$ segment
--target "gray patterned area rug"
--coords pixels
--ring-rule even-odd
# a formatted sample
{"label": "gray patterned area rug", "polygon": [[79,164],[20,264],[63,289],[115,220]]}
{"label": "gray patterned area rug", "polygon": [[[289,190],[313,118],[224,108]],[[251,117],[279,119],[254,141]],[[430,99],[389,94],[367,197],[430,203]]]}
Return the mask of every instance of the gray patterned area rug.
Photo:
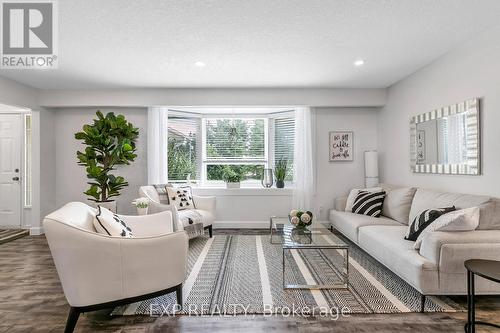
{"label": "gray patterned area rug", "polygon": [[[326,309],[345,309],[350,313],[387,313],[418,312],[420,308],[420,294],[412,287],[352,243],[349,252],[349,289],[321,290],[282,290],[282,250],[280,244],[270,244],[268,235],[217,235],[212,238],[200,237],[190,240],[188,264],[188,276],[183,286],[184,301],[183,309],[179,312],[175,305],[175,293],[113,309],[113,315],[134,315],[138,314],[161,315],[174,313],[203,315],[208,314],[253,314],[282,313],[294,309],[307,309],[311,311]],[[294,250],[286,252],[286,283],[304,284],[307,279],[314,278],[323,283],[339,282],[341,278],[337,267],[341,267],[342,257],[341,253],[335,250]],[[449,312],[464,311],[462,307],[446,297],[427,297],[425,309],[428,312]]]}

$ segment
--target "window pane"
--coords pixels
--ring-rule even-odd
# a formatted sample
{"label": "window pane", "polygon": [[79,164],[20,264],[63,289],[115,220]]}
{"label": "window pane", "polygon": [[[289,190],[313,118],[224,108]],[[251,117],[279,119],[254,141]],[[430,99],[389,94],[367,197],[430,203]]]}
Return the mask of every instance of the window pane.
{"label": "window pane", "polygon": [[289,166],[289,171],[286,180],[293,180],[293,169],[294,147],[295,121],[293,117],[289,117],[287,118],[276,118],[274,123],[275,127],[274,133],[275,137],[275,155],[274,157],[276,162],[282,159],[287,159]]}
{"label": "window pane", "polygon": [[240,175],[241,181],[248,180],[260,180],[264,166],[261,164],[246,164],[242,165],[226,164],[221,165],[207,164],[207,180],[212,181],[221,181],[225,180],[225,174],[234,175]]}
{"label": "window pane", "polygon": [[199,119],[189,117],[169,116],[168,121],[168,179],[173,181],[178,180],[187,180],[188,176],[193,180],[197,179],[197,140],[199,125]]}
{"label": "window pane", "polygon": [[225,118],[219,118],[215,119],[206,119],[206,154],[208,159],[246,159],[265,158],[265,123],[264,119],[247,119]]}

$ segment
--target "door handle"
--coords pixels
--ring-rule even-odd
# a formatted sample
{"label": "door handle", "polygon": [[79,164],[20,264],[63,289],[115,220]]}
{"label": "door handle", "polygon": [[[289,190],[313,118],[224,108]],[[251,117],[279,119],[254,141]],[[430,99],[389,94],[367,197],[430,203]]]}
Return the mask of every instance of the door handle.
{"label": "door handle", "polygon": [[13,177],[12,180],[17,181],[19,181],[20,178],[18,177]]}

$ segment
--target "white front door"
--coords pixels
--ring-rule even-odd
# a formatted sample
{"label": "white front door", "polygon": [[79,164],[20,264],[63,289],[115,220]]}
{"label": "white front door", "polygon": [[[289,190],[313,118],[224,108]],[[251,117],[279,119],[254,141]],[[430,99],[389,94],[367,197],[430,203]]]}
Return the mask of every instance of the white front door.
{"label": "white front door", "polygon": [[0,228],[19,228],[21,225],[21,184],[20,180],[21,174],[21,147],[22,115],[6,114],[0,114]]}

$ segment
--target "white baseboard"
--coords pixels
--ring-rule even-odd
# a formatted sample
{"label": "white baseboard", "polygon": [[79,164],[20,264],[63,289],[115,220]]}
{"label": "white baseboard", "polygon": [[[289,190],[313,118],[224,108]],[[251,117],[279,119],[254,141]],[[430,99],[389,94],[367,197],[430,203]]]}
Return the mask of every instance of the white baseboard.
{"label": "white baseboard", "polygon": [[269,229],[269,221],[215,221],[212,228],[219,229],[231,228],[244,229]]}
{"label": "white baseboard", "polygon": [[39,235],[45,234],[44,233],[43,227],[31,227],[30,230],[30,235],[34,236]]}
{"label": "white baseboard", "polygon": [[[213,225],[213,229],[223,229],[227,228],[234,229],[232,228],[241,229],[269,229],[269,220],[267,221],[215,221]],[[328,228],[330,227],[330,221],[318,221]]]}

